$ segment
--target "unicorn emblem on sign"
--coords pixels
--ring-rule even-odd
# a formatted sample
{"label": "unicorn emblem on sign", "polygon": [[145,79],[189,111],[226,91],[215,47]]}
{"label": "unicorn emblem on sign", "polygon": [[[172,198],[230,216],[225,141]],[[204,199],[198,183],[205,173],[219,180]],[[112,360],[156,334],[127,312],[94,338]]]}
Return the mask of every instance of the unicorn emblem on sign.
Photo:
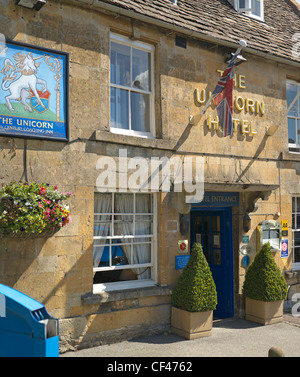
{"label": "unicorn emblem on sign", "polygon": [[[32,57],[31,51],[26,55],[19,52],[13,56],[16,63],[14,64],[11,59],[7,58],[4,62],[4,68],[0,72],[6,75],[3,79],[1,87],[3,91],[8,91],[11,93],[5,97],[6,105],[11,112],[15,110],[10,101],[19,101],[24,105],[24,109],[30,112],[33,112],[32,106],[36,111],[41,112],[47,110],[49,103],[49,96],[50,94],[47,90],[47,85],[46,81],[36,76],[37,72],[37,68],[41,65],[35,61],[43,57]],[[37,87],[38,85],[43,85],[40,91]],[[31,107],[27,101],[29,98]],[[18,77],[18,72],[22,75]],[[6,84],[10,82],[10,85]]]}

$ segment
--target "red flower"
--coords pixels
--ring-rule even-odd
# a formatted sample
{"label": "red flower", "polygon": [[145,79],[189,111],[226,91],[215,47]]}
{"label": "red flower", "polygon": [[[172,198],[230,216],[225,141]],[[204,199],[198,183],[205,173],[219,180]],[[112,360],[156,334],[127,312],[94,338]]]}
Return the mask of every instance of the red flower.
{"label": "red flower", "polygon": [[45,194],[46,192],[46,191],[45,187],[41,186],[39,194]]}

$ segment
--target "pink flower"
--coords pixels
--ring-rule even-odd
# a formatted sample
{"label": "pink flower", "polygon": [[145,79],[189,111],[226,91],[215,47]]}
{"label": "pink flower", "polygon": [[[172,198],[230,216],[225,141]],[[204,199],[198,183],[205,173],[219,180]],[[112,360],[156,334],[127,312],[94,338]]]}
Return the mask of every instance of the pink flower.
{"label": "pink flower", "polygon": [[41,208],[44,206],[39,202],[38,207]]}

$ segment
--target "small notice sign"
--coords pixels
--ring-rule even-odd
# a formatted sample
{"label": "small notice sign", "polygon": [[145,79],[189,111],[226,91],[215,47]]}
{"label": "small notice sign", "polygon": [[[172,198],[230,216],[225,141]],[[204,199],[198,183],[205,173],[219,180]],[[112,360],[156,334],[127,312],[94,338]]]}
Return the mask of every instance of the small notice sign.
{"label": "small notice sign", "polygon": [[249,243],[249,235],[246,235],[242,236],[242,243],[246,243],[244,244]]}
{"label": "small notice sign", "polygon": [[181,240],[179,241],[178,242],[178,253],[181,254],[186,254],[188,251],[188,240]]}
{"label": "small notice sign", "polygon": [[175,268],[176,270],[181,269],[183,269],[186,265],[187,264],[190,257],[190,254],[186,254],[188,255],[179,255],[175,257]]}
{"label": "small notice sign", "polygon": [[288,237],[288,221],[285,220],[281,222],[282,232],[282,237]]}
{"label": "small notice sign", "polygon": [[283,239],[281,242],[281,258],[287,258],[289,256],[289,252],[288,239]]}

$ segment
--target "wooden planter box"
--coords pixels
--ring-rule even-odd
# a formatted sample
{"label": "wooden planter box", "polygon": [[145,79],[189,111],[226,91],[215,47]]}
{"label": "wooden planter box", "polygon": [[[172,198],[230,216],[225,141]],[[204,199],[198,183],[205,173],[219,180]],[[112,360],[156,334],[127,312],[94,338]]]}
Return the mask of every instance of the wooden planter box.
{"label": "wooden planter box", "polygon": [[255,300],[246,297],[246,311],[245,309],[246,314],[245,319],[260,324],[265,325],[282,322],[283,318],[283,300],[272,302],[267,302]]}
{"label": "wooden planter box", "polygon": [[180,336],[186,339],[192,339],[211,336],[212,332],[212,327],[213,311],[201,312],[190,312],[174,307],[172,307],[171,327],[171,331],[175,334]]}

